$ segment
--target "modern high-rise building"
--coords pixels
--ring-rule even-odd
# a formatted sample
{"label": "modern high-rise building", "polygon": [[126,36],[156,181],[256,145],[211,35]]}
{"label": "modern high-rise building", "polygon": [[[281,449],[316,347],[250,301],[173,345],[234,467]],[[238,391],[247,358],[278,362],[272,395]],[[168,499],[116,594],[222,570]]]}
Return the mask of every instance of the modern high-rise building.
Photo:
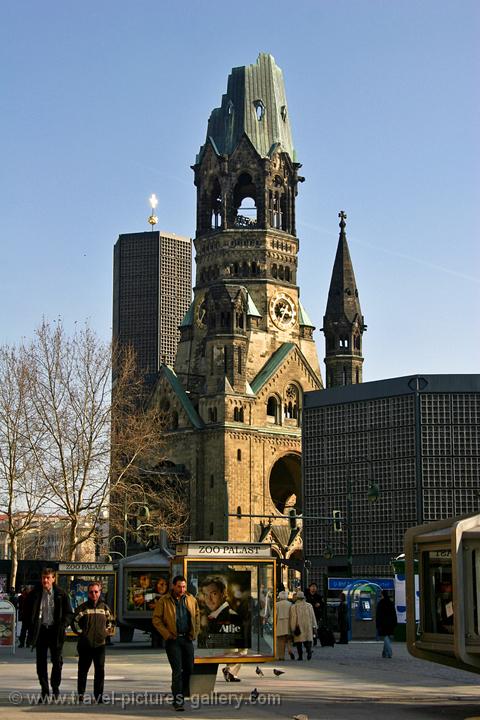
{"label": "modern high-rise building", "polygon": [[113,312],[113,339],[121,346],[131,346],[136,351],[139,371],[145,375],[157,373],[161,364],[173,365],[180,336],[178,329],[191,303],[192,289],[192,250],[191,239],[163,231],[151,231],[120,235],[114,249]]}
{"label": "modern high-rise building", "polygon": [[[311,561],[313,578],[320,579],[326,575],[380,576],[391,573],[390,561],[403,552],[404,533],[409,527],[435,520],[478,512],[480,507],[480,375],[415,375],[307,393],[304,398],[302,439],[304,511],[309,518],[304,520],[304,550],[306,558]],[[331,522],[335,512],[340,519]]]}

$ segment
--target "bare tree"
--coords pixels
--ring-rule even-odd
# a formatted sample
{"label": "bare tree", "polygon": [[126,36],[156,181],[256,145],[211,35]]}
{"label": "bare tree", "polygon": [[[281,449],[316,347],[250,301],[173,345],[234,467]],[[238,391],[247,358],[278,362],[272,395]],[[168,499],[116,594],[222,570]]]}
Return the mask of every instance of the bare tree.
{"label": "bare tree", "polygon": [[4,346],[0,350],[0,512],[5,516],[3,525],[7,534],[11,560],[10,584],[15,587],[19,555],[19,548],[36,524],[38,515],[47,504],[46,482],[38,471],[31,448],[37,445],[37,454],[40,458],[41,435],[32,434],[29,421],[32,411],[30,388],[30,359],[26,356],[24,349]]}
{"label": "bare tree", "polygon": [[[61,321],[51,324],[43,320],[31,342],[18,348],[1,348],[0,353],[0,512],[5,515],[4,526],[8,536],[12,559],[12,582],[15,581],[19,542],[24,550],[32,545],[33,537],[38,536],[38,547],[42,546],[41,533],[53,522],[58,530],[60,520],[66,524],[68,537],[64,559],[74,560],[80,545],[106,531],[109,509],[117,533],[123,534],[129,530],[148,535],[157,534],[164,527],[173,538],[185,524],[188,516],[182,479],[164,469],[164,430],[166,415],[148,402],[144,381],[137,372],[134,353],[128,349],[120,353],[104,342],[86,325],[68,336]],[[149,506],[149,517],[139,521],[139,508]],[[135,525],[124,530],[125,517]],[[115,371],[112,391],[112,365]]]}

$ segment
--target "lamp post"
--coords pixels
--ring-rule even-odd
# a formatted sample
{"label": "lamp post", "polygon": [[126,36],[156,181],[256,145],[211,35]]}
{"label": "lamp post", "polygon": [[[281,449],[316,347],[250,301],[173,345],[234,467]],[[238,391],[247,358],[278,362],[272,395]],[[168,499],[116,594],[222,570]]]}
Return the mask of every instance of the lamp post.
{"label": "lamp post", "polygon": [[[351,469],[349,465],[346,480],[346,514],[347,536],[346,548],[347,550],[347,576],[353,578],[353,524],[352,501],[352,486]],[[376,502],[380,494],[379,486],[372,481],[369,481],[369,485],[367,493],[367,500],[371,503]],[[339,510],[333,510],[333,523],[334,531],[341,532],[341,518]],[[332,553],[328,546],[326,552],[328,551],[328,556],[324,553],[325,559],[331,559]]]}

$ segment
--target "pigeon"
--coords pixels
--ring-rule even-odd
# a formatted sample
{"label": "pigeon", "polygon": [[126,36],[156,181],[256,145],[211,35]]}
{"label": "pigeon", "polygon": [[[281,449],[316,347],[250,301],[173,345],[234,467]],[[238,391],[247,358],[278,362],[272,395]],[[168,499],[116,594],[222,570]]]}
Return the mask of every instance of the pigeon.
{"label": "pigeon", "polygon": [[251,702],[256,702],[256,699],[257,701],[259,694],[259,690],[258,692],[257,688],[253,688],[255,689],[251,692],[250,698]]}
{"label": "pigeon", "polygon": [[274,675],[278,677],[279,676],[286,673],[284,672],[286,671],[279,670],[274,668],[273,671]]}
{"label": "pigeon", "polygon": [[261,668],[257,665],[256,670],[256,674],[260,676],[264,676],[264,674]]}
{"label": "pigeon", "polygon": [[307,715],[305,714],[300,714],[293,716],[293,720],[309,720]]}

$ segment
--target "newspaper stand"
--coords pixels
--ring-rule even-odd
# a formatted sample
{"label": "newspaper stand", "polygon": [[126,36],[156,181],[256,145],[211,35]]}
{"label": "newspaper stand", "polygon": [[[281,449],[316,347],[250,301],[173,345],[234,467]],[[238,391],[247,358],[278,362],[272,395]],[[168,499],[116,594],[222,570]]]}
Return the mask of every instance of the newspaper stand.
{"label": "newspaper stand", "polygon": [[276,564],[269,544],[232,542],[205,542],[197,541],[177,545],[171,568],[172,577],[183,574],[187,580],[187,588],[199,601],[201,622],[200,632],[195,642],[195,667],[191,685],[191,693],[205,693],[213,690],[219,664],[258,663],[272,661],[275,656],[275,610]]}
{"label": "newspaper stand", "polygon": [[[405,538],[406,594],[407,604],[407,646],[410,653],[416,657],[480,674],[480,513],[468,516],[446,519],[408,529]],[[419,617],[416,613],[416,560],[418,560],[419,594]]]}
{"label": "newspaper stand", "polygon": [[8,600],[0,600],[0,648],[10,648],[13,655],[15,653],[16,641],[16,610],[14,605]]}

